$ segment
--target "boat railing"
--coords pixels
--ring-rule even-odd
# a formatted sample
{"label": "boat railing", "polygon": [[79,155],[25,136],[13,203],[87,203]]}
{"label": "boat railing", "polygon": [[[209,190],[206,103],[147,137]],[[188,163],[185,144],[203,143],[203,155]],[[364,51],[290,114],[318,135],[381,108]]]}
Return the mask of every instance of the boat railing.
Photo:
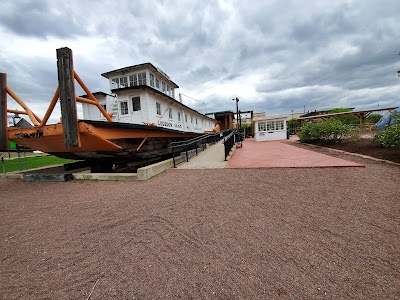
{"label": "boat railing", "polygon": [[230,134],[225,137],[223,141],[225,154],[225,161],[226,161],[230,151],[235,144],[239,144],[242,148],[242,142],[244,139],[244,135],[238,131],[232,131]]}
{"label": "boat railing", "polygon": [[[218,133],[212,134],[207,134],[191,139],[183,141],[175,142],[171,142],[169,146],[172,148],[173,162],[174,168],[176,168],[176,165],[186,160],[188,162],[191,157],[198,154],[199,151],[205,150],[208,144],[214,144],[218,142],[223,139],[230,134],[231,130],[225,130]],[[182,159],[181,157],[185,157]]]}

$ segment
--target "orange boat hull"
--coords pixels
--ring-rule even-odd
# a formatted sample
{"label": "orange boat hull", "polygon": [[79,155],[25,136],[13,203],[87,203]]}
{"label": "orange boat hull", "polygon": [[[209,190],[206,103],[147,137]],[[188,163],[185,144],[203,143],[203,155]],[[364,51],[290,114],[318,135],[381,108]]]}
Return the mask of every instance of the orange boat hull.
{"label": "orange boat hull", "polygon": [[61,123],[51,125],[39,126],[28,128],[18,128],[12,127],[8,128],[8,136],[9,140],[26,147],[34,150],[38,150],[61,157],[79,159],[122,157],[148,157],[162,155],[169,153],[168,144],[171,142],[192,138],[201,135],[197,133],[186,133],[152,126],[98,121],[88,121],[82,120],[78,122],[80,145],[79,147],[67,148],[64,144],[64,135],[63,128]]}

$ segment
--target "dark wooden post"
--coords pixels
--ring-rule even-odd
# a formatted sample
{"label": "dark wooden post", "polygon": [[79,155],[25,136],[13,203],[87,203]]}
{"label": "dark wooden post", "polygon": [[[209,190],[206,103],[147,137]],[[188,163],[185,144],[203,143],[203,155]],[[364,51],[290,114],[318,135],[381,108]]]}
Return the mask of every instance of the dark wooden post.
{"label": "dark wooden post", "polygon": [[8,136],[7,128],[8,124],[7,111],[7,98],[6,85],[7,87],[6,74],[4,73],[0,73],[0,151],[8,151],[9,149]]}
{"label": "dark wooden post", "polygon": [[68,48],[57,49],[57,58],[58,76],[60,97],[61,115],[64,137],[64,143],[67,148],[75,147],[79,147],[80,143],[78,127],[78,123],[75,93],[73,69],[73,61],[72,50]]}

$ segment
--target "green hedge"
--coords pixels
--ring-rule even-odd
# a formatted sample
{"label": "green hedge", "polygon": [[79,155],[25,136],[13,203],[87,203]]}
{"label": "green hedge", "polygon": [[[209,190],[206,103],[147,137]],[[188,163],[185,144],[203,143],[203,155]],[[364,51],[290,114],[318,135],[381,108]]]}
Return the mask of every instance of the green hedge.
{"label": "green hedge", "polygon": [[358,129],[346,124],[343,124],[339,119],[335,118],[330,118],[328,119],[322,119],[315,122],[310,122],[303,124],[298,134],[299,138],[301,142],[315,142],[319,141],[330,142],[337,142],[343,139],[357,138]]}

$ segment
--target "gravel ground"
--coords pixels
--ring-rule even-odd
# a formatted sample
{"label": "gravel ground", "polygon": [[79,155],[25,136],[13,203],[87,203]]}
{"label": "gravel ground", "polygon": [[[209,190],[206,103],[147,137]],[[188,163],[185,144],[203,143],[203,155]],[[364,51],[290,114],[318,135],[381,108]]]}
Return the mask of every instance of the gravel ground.
{"label": "gravel ground", "polygon": [[253,169],[176,170],[170,170],[145,182],[96,182],[34,183],[0,179],[0,299],[89,299],[116,299],[371,299],[400,299],[400,203],[398,190],[400,186],[400,166],[334,153],[333,155],[365,164],[367,168]]}

